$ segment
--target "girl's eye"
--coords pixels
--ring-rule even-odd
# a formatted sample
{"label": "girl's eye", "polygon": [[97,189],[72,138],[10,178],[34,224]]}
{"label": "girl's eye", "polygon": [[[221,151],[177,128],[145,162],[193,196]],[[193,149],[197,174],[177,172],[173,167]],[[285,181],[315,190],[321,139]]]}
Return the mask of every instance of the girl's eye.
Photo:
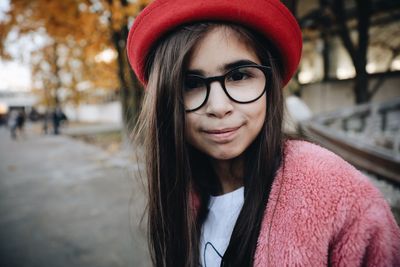
{"label": "girl's eye", "polygon": [[184,86],[186,91],[192,90],[195,89],[204,87],[204,83],[200,78],[196,77],[188,77],[185,79],[185,83]]}
{"label": "girl's eye", "polygon": [[241,70],[237,70],[235,71],[234,71],[228,75],[227,80],[230,81],[239,81],[244,80],[248,78],[249,78],[249,77],[248,73],[244,72]]}

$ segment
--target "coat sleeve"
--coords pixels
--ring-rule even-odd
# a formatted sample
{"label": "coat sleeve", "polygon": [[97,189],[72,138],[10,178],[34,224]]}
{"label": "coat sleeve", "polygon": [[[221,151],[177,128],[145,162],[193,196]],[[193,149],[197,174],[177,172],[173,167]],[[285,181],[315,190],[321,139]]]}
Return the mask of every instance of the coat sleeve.
{"label": "coat sleeve", "polygon": [[376,188],[368,183],[359,188],[354,190],[361,191],[364,198],[354,199],[352,205],[348,207],[346,219],[343,223],[341,228],[331,242],[330,257],[331,266],[400,266],[400,231],[388,205]]}

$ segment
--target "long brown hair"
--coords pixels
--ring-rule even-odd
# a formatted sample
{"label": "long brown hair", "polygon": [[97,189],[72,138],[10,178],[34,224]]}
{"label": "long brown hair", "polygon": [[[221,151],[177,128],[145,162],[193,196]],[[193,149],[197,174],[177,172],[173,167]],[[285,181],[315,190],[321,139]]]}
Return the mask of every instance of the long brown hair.
{"label": "long brown hair", "polygon": [[[199,266],[199,238],[201,226],[206,216],[210,192],[214,191],[218,185],[218,181],[207,156],[186,143],[184,134],[185,124],[185,112],[182,102],[183,79],[192,48],[209,31],[215,27],[228,27],[240,38],[254,49],[261,60],[262,64],[271,66],[271,74],[267,94],[266,118],[262,129],[254,141],[244,152],[244,204],[236,223],[227,249],[223,257],[223,266],[252,266],[262,220],[275,174],[281,163],[283,137],[282,133],[283,101],[279,62],[270,55],[277,55],[272,46],[260,35],[241,26],[221,23],[196,23],[196,24],[183,26],[171,33],[155,46],[146,63],[148,83],[142,109],[135,132],[136,138],[142,142],[144,148],[148,183],[148,215],[149,245],[154,266]],[[200,203],[199,207],[195,207],[192,196],[196,196]]]}

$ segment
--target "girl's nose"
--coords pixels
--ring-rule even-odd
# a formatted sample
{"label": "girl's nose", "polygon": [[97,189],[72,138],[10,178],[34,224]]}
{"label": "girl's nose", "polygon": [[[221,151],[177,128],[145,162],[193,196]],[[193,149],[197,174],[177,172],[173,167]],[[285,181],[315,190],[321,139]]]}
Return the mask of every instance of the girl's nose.
{"label": "girl's nose", "polygon": [[212,82],[210,85],[210,90],[208,100],[206,104],[206,111],[207,115],[216,117],[221,118],[232,113],[233,109],[232,101],[229,98],[226,94],[222,86],[219,82]]}

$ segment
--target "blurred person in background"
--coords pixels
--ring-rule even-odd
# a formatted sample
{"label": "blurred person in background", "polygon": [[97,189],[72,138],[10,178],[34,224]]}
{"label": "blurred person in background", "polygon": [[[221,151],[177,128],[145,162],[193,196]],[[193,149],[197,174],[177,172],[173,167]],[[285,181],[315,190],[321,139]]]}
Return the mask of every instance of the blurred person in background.
{"label": "blurred person in background", "polygon": [[48,109],[46,109],[44,113],[42,118],[43,122],[42,127],[42,133],[46,135],[47,133],[48,135],[48,125],[50,124],[48,124],[50,117],[49,119],[50,115]]}
{"label": "blurred person in background", "polygon": [[8,127],[10,130],[11,137],[12,139],[16,139],[17,137],[16,132],[17,128],[17,124],[18,112],[17,110],[11,110],[8,117],[8,124],[7,122]]}
{"label": "blurred person in background", "polygon": [[24,136],[24,132],[26,116],[24,110],[18,110],[14,109],[10,111],[8,119],[8,126],[10,130],[11,136],[11,138],[15,140],[19,135],[20,137]]}
{"label": "blurred person in background", "polygon": [[51,116],[52,116],[52,121],[54,133],[56,135],[60,134],[60,127],[63,122],[67,121],[67,118],[65,114],[62,110],[60,106],[56,106]]}
{"label": "blurred person in background", "polygon": [[20,136],[23,136],[25,133],[25,129],[26,115],[24,110],[19,110],[16,120],[16,125]]}

